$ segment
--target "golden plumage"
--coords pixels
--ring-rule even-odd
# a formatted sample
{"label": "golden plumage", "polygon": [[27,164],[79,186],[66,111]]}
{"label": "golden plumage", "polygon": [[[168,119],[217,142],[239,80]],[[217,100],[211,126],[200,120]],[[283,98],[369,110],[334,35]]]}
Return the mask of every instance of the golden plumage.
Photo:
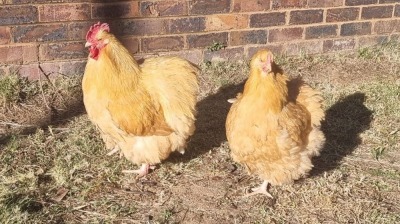
{"label": "golden plumage", "polygon": [[252,57],[250,68],[250,75],[245,85],[243,93],[238,95],[229,112],[226,123],[227,136],[233,160],[244,165],[250,173],[258,176],[265,181],[262,187],[255,193],[264,193],[270,196],[266,190],[267,182],[273,185],[279,185],[291,182],[307,174],[312,169],[311,157],[318,154],[324,143],[325,139],[320,129],[321,121],[324,117],[322,106],[322,98],[319,92],[314,90],[299,79],[289,80],[273,62],[273,54],[266,50],[261,50]]}
{"label": "golden plumage", "polygon": [[86,67],[82,85],[84,96],[84,103],[90,119],[100,130],[104,141],[109,149],[118,147],[126,158],[136,164],[156,164],[167,158],[172,151],[184,152],[187,138],[194,133],[195,109],[198,90],[197,74],[199,70],[186,60],[176,57],[160,57],[147,59],[140,66],[122,44],[111,33],[101,30],[96,34],[95,39],[106,43],[105,47],[100,50],[97,59],[89,57]]}

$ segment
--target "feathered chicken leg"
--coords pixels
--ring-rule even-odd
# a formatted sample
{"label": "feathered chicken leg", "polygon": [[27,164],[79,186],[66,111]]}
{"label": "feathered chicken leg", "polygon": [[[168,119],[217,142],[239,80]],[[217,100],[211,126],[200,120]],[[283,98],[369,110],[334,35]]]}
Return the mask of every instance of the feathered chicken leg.
{"label": "feathered chicken leg", "polygon": [[267,189],[268,187],[268,182],[266,181],[264,181],[259,187],[250,189],[253,191],[251,193],[247,193],[244,197],[247,197],[252,196],[256,194],[263,194],[271,198],[273,198],[273,196],[269,193]]}
{"label": "feathered chicken leg", "polygon": [[134,170],[124,170],[121,172],[125,173],[129,173],[127,174],[131,173],[138,174],[137,179],[145,176],[149,173],[149,169],[155,169],[155,166],[153,166],[149,164],[142,164],[140,169]]}

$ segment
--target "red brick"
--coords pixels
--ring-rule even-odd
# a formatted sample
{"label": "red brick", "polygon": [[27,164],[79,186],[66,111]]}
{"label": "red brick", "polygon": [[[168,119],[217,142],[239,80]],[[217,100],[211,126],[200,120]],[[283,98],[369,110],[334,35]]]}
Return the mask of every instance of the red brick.
{"label": "red brick", "polygon": [[363,36],[365,37],[360,37],[358,41],[358,46],[359,48],[364,47],[368,47],[376,45],[381,44],[387,43],[389,41],[389,37],[387,36]]}
{"label": "red brick", "polygon": [[[98,2],[102,3],[107,2],[117,2],[128,1],[126,0],[89,0],[92,2]],[[86,1],[84,0],[80,0],[81,1]],[[77,1],[79,1],[79,0],[74,0]],[[60,0],[62,1],[64,0]],[[75,1],[73,0],[71,0],[73,1]]]}
{"label": "red brick", "polygon": [[163,53],[164,52],[157,52],[155,53],[138,53],[134,55],[133,55],[135,60],[139,63],[137,64],[142,64],[145,59],[153,57],[156,57]]}
{"label": "red brick", "polygon": [[[54,77],[55,75],[59,75],[59,73],[58,73],[61,62],[41,62],[38,64],[30,64],[31,66],[35,66],[39,69],[38,70],[39,75],[37,77],[33,77],[30,75],[25,74],[25,75],[32,79],[38,80],[37,79],[41,76],[42,80],[44,75],[48,76],[50,78]],[[21,74],[19,75],[24,75],[24,74],[19,73]],[[27,73],[25,72],[24,72],[22,73]]]}
{"label": "red brick", "polygon": [[254,30],[250,31],[232,31],[230,34],[230,38],[229,45],[232,46],[242,45],[253,44],[266,44],[267,42],[268,33],[267,30]]}
{"label": "red brick", "polygon": [[50,60],[67,59],[71,59],[86,58],[88,54],[88,52],[84,47],[84,42],[68,42],[66,43],[56,43],[44,44],[40,45],[39,52],[39,59],[42,61]]}
{"label": "red brick", "polygon": [[400,20],[391,20],[389,21],[377,21],[374,26],[374,32],[378,34],[383,34],[395,32],[400,32]]}
{"label": "red brick", "polygon": [[323,42],[322,40],[320,41],[309,41],[305,42],[291,43],[285,46],[285,54],[288,55],[292,55],[309,54],[319,54],[323,52]]}
{"label": "red brick", "polygon": [[[5,4],[23,4],[32,3],[36,4],[41,3],[63,3],[61,2],[67,3],[72,2],[70,3],[79,2],[89,2],[86,0],[2,0],[5,1]],[[105,1],[103,0],[91,0],[94,2]],[[117,0],[108,0],[111,1],[119,1]]]}
{"label": "red brick", "polygon": [[117,20],[110,23],[110,28],[112,33],[118,36],[120,35],[124,36],[135,35],[139,36],[152,35],[157,35],[166,34],[168,29],[168,20],[164,19],[137,19],[133,20]]}
{"label": "red brick", "polygon": [[348,6],[366,5],[372,4],[376,4],[378,0],[345,0],[345,5]]}
{"label": "red brick", "polygon": [[380,5],[381,4],[392,3],[399,3],[400,1],[398,0],[379,0]]}
{"label": "red brick", "polygon": [[232,0],[234,1],[233,6],[233,11],[236,12],[253,12],[269,10],[270,8],[270,6],[271,0],[260,0],[256,1],[242,0]]}
{"label": "red brick", "polygon": [[338,25],[321,25],[321,26],[317,26],[307,27],[305,30],[305,39],[326,38],[329,37],[333,37],[337,36]]}
{"label": "red brick", "polygon": [[53,41],[64,40],[68,38],[68,28],[66,24],[55,24],[45,25],[40,24],[34,25],[16,26],[11,30],[12,36],[14,42],[34,42]]}
{"label": "red brick", "polygon": [[346,50],[350,50],[355,49],[355,43],[356,43],[354,39],[337,39],[333,40],[325,40],[323,43],[323,51],[326,52],[337,51]]}
{"label": "red brick", "polygon": [[249,47],[247,51],[247,57],[251,58],[254,54],[260,50],[268,49],[269,51],[273,52],[274,55],[278,55],[286,53],[284,51],[284,46],[281,44],[275,44],[277,45],[271,44],[266,45],[268,46],[261,46],[253,47]]}
{"label": "red brick", "polygon": [[10,43],[11,39],[10,28],[8,27],[3,26],[1,27],[0,28],[0,44],[6,44]]}
{"label": "red brick", "polygon": [[301,10],[297,11],[291,11],[290,13],[290,17],[289,24],[292,25],[317,23],[319,23],[323,21],[323,10]]}
{"label": "red brick", "polygon": [[392,17],[393,10],[393,6],[373,6],[369,7],[364,7],[362,8],[361,17],[363,19],[383,18],[388,18]]}
{"label": "red brick", "polygon": [[395,17],[400,17],[400,5],[396,5],[395,7],[394,14]]}
{"label": "red brick", "polygon": [[185,18],[171,19],[169,22],[169,28],[168,32],[171,33],[183,33],[200,32],[205,30],[206,28],[206,21],[205,17],[191,17],[189,18]]}
{"label": "red brick", "polygon": [[204,48],[212,46],[215,42],[226,45],[228,41],[228,33],[224,33],[226,32],[222,33],[211,33],[207,34],[191,35],[188,36],[187,39],[189,47],[190,48]]}
{"label": "red brick", "polygon": [[193,1],[189,1],[189,8],[190,14],[203,14],[201,15],[210,14],[221,13],[225,13],[230,11],[230,4],[231,0],[211,0],[213,1],[207,0],[191,0]]}
{"label": "red brick", "polygon": [[0,62],[1,64],[16,63],[22,63],[23,58],[20,52],[21,52],[22,48],[21,46],[1,46],[0,49]]}
{"label": "red brick", "polygon": [[40,63],[40,67],[42,71],[41,70],[42,75],[44,73],[47,75],[52,75],[59,74],[59,72],[61,64],[60,62],[43,62],[45,63]]}
{"label": "red brick", "polygon": [[93,22],[74,22],[68,25],[68,39],[73,40],[85,40],[86,36],[87,33],[91,25],[93,25]]}
{"label": "red brick", "polygon": [[308,6],[311,7],[335,7],[342,6],[343,4],[343,0],[330,0],[326,1],[320,0],[309,0],[308,2]]}
{"label": "red brick", "polygon": [[248,15],[228,14],[226,15],[211,15],[206,17],[206,31],[226,30],[235,29],[240,29],[247,28],[248,26],[249,20]]}
{"label": "red brick", "polygon": [[0,64],[19,64],[33,62],[38,61],[37,54],[38,56],[37,46],[35,45],[28,45],[26,46],[1,46],[0,49]]}
{"label": "red brick", "polygon": [[139,2],[135,1],[130,1],[132,2],[128,2],[106,3],[97,3],[92,5],[92,18],[97,19],[101,18],[105,18],[109,19],[112,18],[127,18],[138,17],[140,13],[139,12]]}
{"label": "red brick", "polygon": [[284,12],[272,12],[272,13],[252,14],[250,17],[250,27],[266,27],[284,25],[286,22],[286,13]]}
{"label": "red brick", "polygon": [[269,32],[269,36],[268,38],[269,42],[279,42],[295,40],[302,39],[303,29],[304,28],[297,27],[295,28],[290,28],[278,29],[270,30]]}
{"label": "red brick", "polygon": [[160,52],[159,55],[162,56],[175,56],[179,57],[184,58],[195,64],[199,64],[203,62],[203,51],[201,50],[184,50],[186,51],[181,51],[175,52],[177,51],[171,52]]}
{"label": "red brick", "polygon": [[300,8],[306,6],[307,2],[307,0],[273,0],[272,4],[272,8],[275,9],[280,8],[284,8],[295,7]]}
{"label": "red brick", "polygon": [[341,27],[340,35],[343,36],[362,35],[364,35],[371,34],[371,30],[372,24],[369,22],[362,22],[358,23],[352,23],[342,24]]}
{"label": "red brick", "polygon": [[36,7],[34,6],[27,5],[25,6],[0,6],[0,25],[14,25],[19,24],[34,23],[38,21],[38,11]]}
{"label": "red brick", "polygon": [[139,50],[139,42],[138,38],[132,37],[122,37],[121,40],[122,44],[127,48],[130,53],[134,54],[138,52]]}
{"label": "red brick", "polygon": [[140,9],[142,16],[175,16],[188,15],[188,3],[185,1],[170,1],[166,0],[168,1],[148,1],[140,2]]}
{"label": "red brick", "polygon": [[64,5],[57,4],[53,5],[42,5],[38,7],[39,11],[40,18],[40,22],[66,21],[82,20],[86,20],[90,19],[91,10],[89,4],[72,4]]}
{"label": "red brick", "polygon": [[61,62],[56,62],[54,63],[59,63],[60,65],[59,73],[65,75],[83,75],[86,65],[86,60],[82,61],[75,61]]}
{"label": "red brick", "polygon": [[21,65],[15,65],[10,67],[10,74],[15,73],[22,77],[28,77],[29,80],[38,80],[41,73],[40,71],[37,63],[33,64]]}
{"label": "red brick", "polygon": [[[86,64],[86,60],[78,60],[76,61],[55,62],[48,62],[40,63],[40,66],[44,73],[48,75],[60,75],[60,74],[68,76],[77,75],[83,75]],[[42,72],[39,73],[43,74]]]}
{"label": "red brick", "polygon": [[174,50],[176,51],[184,48],[184,41],[183,37],[175,36],[170,36],[166,37],[162,37],[146,38],[142,39],[142,51],[145,52],[150,52],[163,51]]}
{"label": "red brick", "polygon": [[341,22],[354,20],[358,19],[360,10],[359,8],[341,8],[337,9],[328,9],[327,12],[326,21],[329,22]]}
{"label": "red brick", "polygon": [[244,48],[240,47],[236,47],[238,48],[227,48],[216,51],[212,51],[208,50],[204,52],[204,61],[223,61],[234,60],[232,61],[243,60],[244,58]]}
{"label": "red brick", "polygon": [[34,62],[38,61],[38,46],[36,45],[25,45],[21,47],[23,48],[22,49],[23,63],[27,63]]}

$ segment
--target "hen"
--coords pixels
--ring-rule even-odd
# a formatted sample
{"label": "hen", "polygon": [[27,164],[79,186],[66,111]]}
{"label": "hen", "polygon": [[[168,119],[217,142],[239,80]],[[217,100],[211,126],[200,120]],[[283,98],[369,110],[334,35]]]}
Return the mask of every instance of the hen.
{"label": "hen", "polygon": [[321,122],[324,117],[322,106],[323,99],[319,93],[298,79],[289,80],[276,65],[273,61],[273,54],[266,50],[261,50],[252,57],[250,65],[250,75],[245,85],[243,93],[238,95],[234,100],[227,117],[226,124],[227,137],[233,160],[245,166],[250,174],[255,174],[264,180],[260,187],[252,189],[252,193],[245,195],[248,196],[260,193],[272,197],[268,190],[268,184],[277,185],[289,183],[306,175],[313,167],[311,160],[312,156],[318,155],[325,141],[325,137],[320,129]]}
{"label": "hen", "polygon": [[197,77],[199,70],[189,62],[177,57],[160,57],[147,59],[139,66],[133,57],[111,32],[107,23],[97,23],[92,26],[86,36],[86,46],[90,51],[82,83],[84,99],[84,104],[90,120],[97,126],[108,149],[113,149],[111,153],[121,150],[122,154],[129,160],[138,165],[142,164],[141,169],[124,171],[130,173],[138,173],[140,178],[148,173],[149,168],[167,158],[171,152],[176,151],[183,153],[186,145],[186,141],[193,133],[195,129],[195,107],[197,99],[198,89]]}

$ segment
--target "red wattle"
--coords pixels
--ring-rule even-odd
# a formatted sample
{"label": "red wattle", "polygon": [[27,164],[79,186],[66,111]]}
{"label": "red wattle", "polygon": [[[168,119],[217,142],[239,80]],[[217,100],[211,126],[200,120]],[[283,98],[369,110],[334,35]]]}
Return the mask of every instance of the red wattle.
{"label": "red wattle", "polygon": [[97,60],[99,56],[99,49],[93,46],[91,46],[90,49],[90,57],[93,59]]}

